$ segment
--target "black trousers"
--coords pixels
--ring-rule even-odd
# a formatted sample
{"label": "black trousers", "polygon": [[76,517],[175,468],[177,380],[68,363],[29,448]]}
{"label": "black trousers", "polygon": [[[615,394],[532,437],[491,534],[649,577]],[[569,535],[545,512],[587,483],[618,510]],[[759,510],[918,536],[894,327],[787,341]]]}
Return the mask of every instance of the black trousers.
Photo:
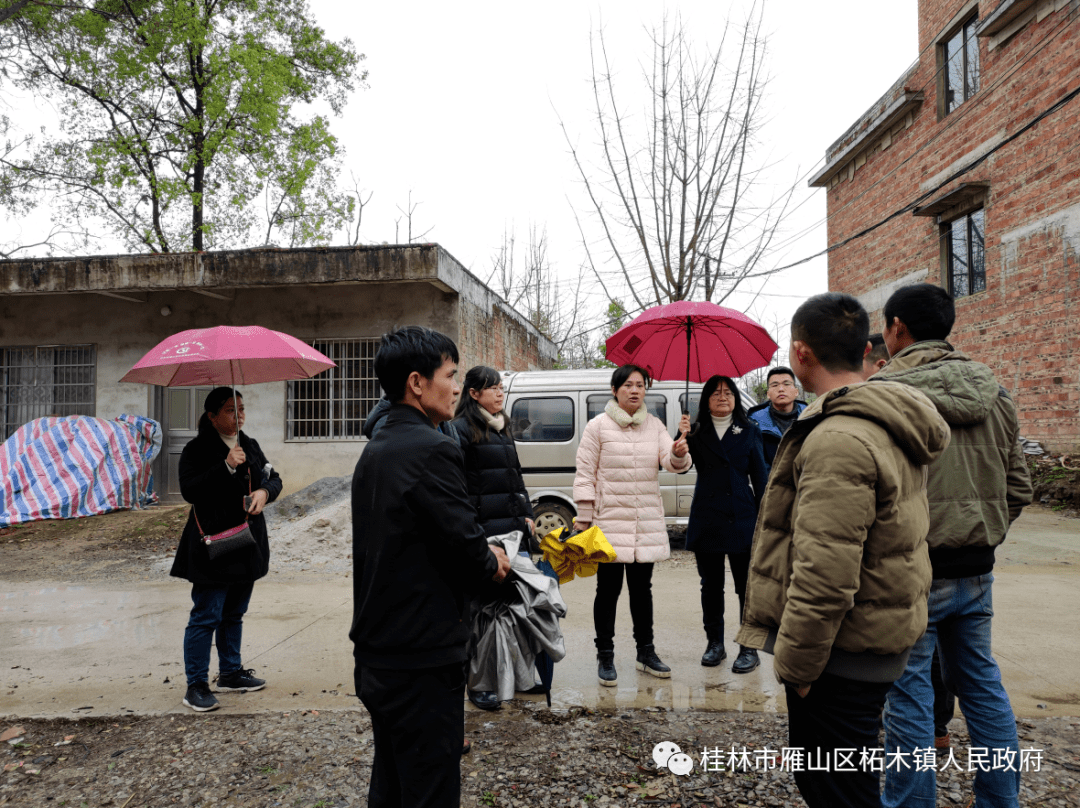
{"label": "black trousers", "polygon": [[630,607],[633,625],[633,634],[637,647],[653,644],[653,608],[651,586],[654,563],[634,563],[626,564],[614,562],[598,564],[597,587],[593,609],[594,615],[595,643],[598,650],[613,650],[617,605],[622,590],[624,571],[629,591]]}
{"label": "black trousers", "polygon": [[[786,688],[789,717],[789,747],[804,749],[809,763],[822,769],[818,771],[795,771],[794,778],[801,794],[809,808],[881,808],[879,771],[871,771],[868,766],[860,765],[860,752],[879,748],[878,737],[879,717],[892,683],[867,683],[823,673],[805,697],[801,697],[790,687]],[[835,754],[837,748],[848,750],[854,748],[853,771],[839,771]]]}
{"label": "black trousers", "polygon": [[748,550],[741,553],[717,553],[695,552],[697,567],[701,582],[701,602],[704,628],[708,641],[723,640],[725,604],[724,600],[725,572],[724,560],[728,559],[731,569],[734,587],[739,599],[740,609],[739,620],[736,621],[736,631],[740,624],[745,605],[745,593],[748,576],[751,552]]}
{"label": "black trousers", "polygon": [[956,697],[948,688],[944,681],[939,654],[936,647],[932,656],[931,679],[934,695],[934,713],[935,737],[945,737],[948,733],[947,725],[955,715],[955,705]]}
{"label": "black trousers", "polygon": [[460,762],[464,736],[464,667],[461,662],[450,665],[415,670],[360,668],[360,699],[371,715],[374,739],[374,755],[368,801],[369,808],[460,808]]}

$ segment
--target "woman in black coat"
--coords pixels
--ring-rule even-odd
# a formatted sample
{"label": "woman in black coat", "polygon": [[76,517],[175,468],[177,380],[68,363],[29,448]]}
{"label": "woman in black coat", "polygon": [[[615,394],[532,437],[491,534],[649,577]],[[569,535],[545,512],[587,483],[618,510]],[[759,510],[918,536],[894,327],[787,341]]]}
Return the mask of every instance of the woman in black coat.
{"label": "woman in black coat", "polygon": [[[711,667],[718,665],[726,656],[723,643],[725,556],[729,562],[740,605],[740,622],[749,567],[752,540],[760,502],[768,476],[759,427],[747,418],[737,387],[729,377],[712,376],[703,388],[696,424],[687,439],[697,472],[697,480],[688,524],[686,549],[694,551],[701,580],[701,599],[707,646],[701,665]],[[756,650],[742,647],[732,669],[736,673],[748,673],[760,665]]]}
{"label": "woman in black coat", "polygon": [[[504,410],[505,394],[499,372],[489,367],[475,366],[467,372],[452,425],[457,432],[464,455],[466,479],[469,496],[477,512],[486,537],[505,534],[515,530],[522,531],[521,555],[528,555],[528,549],[539,552],[533,536],[534,515],[523,479],[514,441],[509,429],[509,420]],[[477,691],[470,688],[467,695],[478,708],[491,710],[497,709],[501,703],[493,691]],[[483,587],[474,600],[478,604],[499,597],[506,588],[490,584]]]}
{"label": "woman in black coat", "polygon": [[[187,690],[183,703],[197,711],[213,710],[219,705],[208,686],[212,638],[216,634],[219,668],[218,691],[262,690],[266,682],[253,676],[254,670],[243,669],[240,652],[243,616],[248,608],[254,582],[268,573],[270,552],[263,508],[279,495],[283,484],[255,441],[240,430],[244,422],[243,398],[228,387],[217,387],[208,394],[195,438],[185,446],[178,466],[181,495],[193,506],[179,543],[170,575],[191,581],[193,606],[185,633],[184,650]],[[203,538],[240,525],[246,520],[256,545],[229,551],[211,560]]]}

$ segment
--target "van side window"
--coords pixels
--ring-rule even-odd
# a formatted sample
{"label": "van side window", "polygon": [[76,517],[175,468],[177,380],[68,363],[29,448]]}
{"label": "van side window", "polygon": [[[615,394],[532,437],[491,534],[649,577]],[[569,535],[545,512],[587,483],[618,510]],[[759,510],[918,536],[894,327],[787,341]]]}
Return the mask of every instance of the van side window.
{"label": "van side window", "polygon": [[692,421],[697,418],[700,402],[701,390],[689,393],[689,406],[687,406],[687,394],[682,392],[679,396],[680,407],[685,411],[688,411]]}
{"label": "van side window", "polygon": [[[667,426],[667,398],[662,394],[646,394],[645,401],[648,412],[658,418]],[[586,397],[587,415],[587,421],[605,411],[607,404],[613,397],[609,394],[593,394]]]}
{"label": "van side window", "polygon": [[574,410],[572,398],[566,397],[531,397],[517,399],[512,406],[510,417],[510,429],[515,440],[521,442],[569,442],[574,436]]}

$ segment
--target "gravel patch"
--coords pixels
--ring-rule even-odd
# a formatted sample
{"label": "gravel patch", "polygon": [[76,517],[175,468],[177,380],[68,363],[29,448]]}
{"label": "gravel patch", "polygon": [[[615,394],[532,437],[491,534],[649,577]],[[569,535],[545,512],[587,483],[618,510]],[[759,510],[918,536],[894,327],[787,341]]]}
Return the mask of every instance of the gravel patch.
{"label": "gravel patch", "polygon": [[[141,808],[152,806],[289,806],[293,808],[339,808],[365,805],[372,752],[371,723],[361,707],[354,711],[298,711],[269,715],[237,716],[218,714],[38,721],[11,719],[0,722],[0,730],[18,731],[0,745],[0,805]],[[705,806],[753,806],[788,808],[803,805],[790,772],[773,769],[703,771],[700,762],[703,748],[780,750],[786,741],[786,716],[743,713],[701,713],[654,710],[598,713],[579,708],[553,712],[531,702],[514,702],[496,713],[466,712],[466,731],[474,750],[462,759],[462,806],[603,806],[658,805],[682,808]],[[1021,806],[1077,806],[1080,765],[1077,719],[1053,718],[1020,722],[1021,748],[1042,748],[1041,768],[1023,773]],[[971,773],[952,770],[939,774],[938,807],[972,805]],[[674,742],[696,762],[693,773],[679,777],[655,766],[651,750],[661,741]],[[965,748],[968,740],[959,720],[953,722],[954,748]]]}

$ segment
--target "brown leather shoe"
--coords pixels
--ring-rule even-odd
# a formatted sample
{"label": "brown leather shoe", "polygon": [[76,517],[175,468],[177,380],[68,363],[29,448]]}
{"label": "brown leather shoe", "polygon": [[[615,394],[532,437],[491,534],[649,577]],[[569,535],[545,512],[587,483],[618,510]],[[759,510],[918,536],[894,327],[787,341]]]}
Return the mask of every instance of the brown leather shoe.
{"label": "brown leather shoe", "polygon": [[946,749],[950,748],[951,740],[949,733],[947,733],[943,736],[935,736],[934,743],[935,749],[938,750]]}

